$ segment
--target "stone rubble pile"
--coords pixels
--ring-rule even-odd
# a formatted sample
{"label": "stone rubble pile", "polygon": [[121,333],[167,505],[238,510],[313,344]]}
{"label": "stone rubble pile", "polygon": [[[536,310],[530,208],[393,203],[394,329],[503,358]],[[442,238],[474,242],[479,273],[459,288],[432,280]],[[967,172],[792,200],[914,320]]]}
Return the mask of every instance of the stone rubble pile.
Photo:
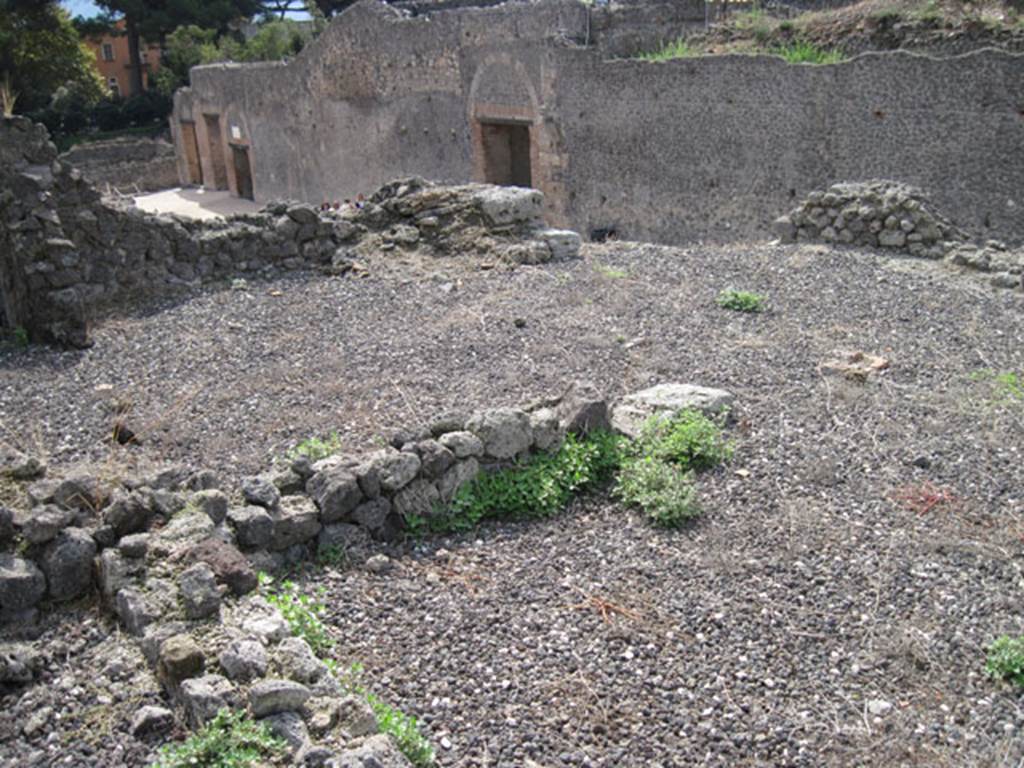
{"label": "stone rubble pile", "polygon": [[202,221],[171,215],[154,215],[103,197],[76,169],[61,161],[44,127],[19,116],[0,121],[0,281],[6,325],[25,328],[33,338],[79,347],[89,345],[89,322],[97,313],[137,303],[141,299],[173,295],[213,283],[227,283],[236,278],[271,277],[284,271],[318,268],[337,275],[355,267],[357,256],[397,249],[487,257],[512,263],[536,263],[577,256],[581,239],[573,232],[546,229],[541,220],[542,195],[534,190],[473,185],[446,188],[414,178],[386,185],[361,209],[323,211],[302,202],[275,202],[256,213]]}
{"label": "stone rubble pile", "polygon": [[902,183],[890,181],[835,184],[824,191],[813,191],[798,207],[775,220],[772,230],[783,243],[806,242],[822,242],[873,247],[935,260],[944,260],[950,264],[992,274],[990,282],[995,287],[1015,289],[1024,288],[1024,250],[1011,251],[998,241],[989,241],[982,247],[967,242],[967,236],[936,211],[920,190]]}

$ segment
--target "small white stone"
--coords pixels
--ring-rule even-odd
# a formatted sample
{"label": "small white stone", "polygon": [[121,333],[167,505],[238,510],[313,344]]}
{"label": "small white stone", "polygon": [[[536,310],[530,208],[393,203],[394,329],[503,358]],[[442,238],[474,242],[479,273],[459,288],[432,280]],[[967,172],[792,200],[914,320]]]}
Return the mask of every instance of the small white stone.
{"label": "small white stone", "polygon": [[887,701],[878,699],[868,701],[867,706],[869,713],[875,716],[881,716],[887,714],[892,708],[892,704]]}

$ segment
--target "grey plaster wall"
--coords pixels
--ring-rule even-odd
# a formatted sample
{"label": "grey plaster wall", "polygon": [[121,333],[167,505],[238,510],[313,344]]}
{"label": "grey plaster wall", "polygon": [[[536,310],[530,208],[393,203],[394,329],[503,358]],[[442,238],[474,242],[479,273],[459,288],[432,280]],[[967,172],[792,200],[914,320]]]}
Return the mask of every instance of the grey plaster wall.
{"label": "grey plaster wall", "polygon": [[568,150],[568,214],[575,228],[615,227],[621,237],[670,241],[764,234],[771,219],[810,191],[840,181],[892,179],[917,185],[958,224],[976,234],[1019,240],[1024,234],[1024,56],[985,51],[949,59],[935,59],[901,52],[868,54],[842,64],[827,66],[790,65],[774,57],[725,56],[657,63],[602,60],[588,51],[558,51],[555,112]]}

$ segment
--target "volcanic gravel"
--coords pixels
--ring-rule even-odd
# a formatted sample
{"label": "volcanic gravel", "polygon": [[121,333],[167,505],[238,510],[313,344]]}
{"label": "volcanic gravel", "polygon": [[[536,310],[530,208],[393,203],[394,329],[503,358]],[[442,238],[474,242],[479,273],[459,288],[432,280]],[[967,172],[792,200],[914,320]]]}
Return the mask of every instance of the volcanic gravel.
{"label": "volcanic gravel", "polygon": [[[1024,696],[983,675],[985,648],[997,635],[1024,633],[1024,404],[1000,390],[990,373],[1024,370],[1023,297],[930,263],[813,246],[696,246],[685,249],[619,243],[585,247],[582,260],[535,267],[481,270],[457,260],[407,263],[374,259],[367,279],[306,275],[201,295],[97,326],[94,347],[81,353],[37,349],[0,355],[0,411],[7,440],[47,450],[52,463],[173,459],[219,470],[234,484],[238,473],[258,471],[302,438],[338,431],[351,449],[370,447],[381,432],[420,423],[451,408],[520,404],[585,377],[611,397],[659,382],[678,381],[727,388],[737,396],[734,460],[698,480],[703,516],[684,531],[662,532],[599,493],[579,500],[563,515],[543,522],[489,525],[464,538],[435,538],[391,550],[397,567],[387,574],[369,574],[358,564],[306,574],[302,588],[325,587],[339,662],[363,662],[368,686],[423,721],[444,766],[1018,765],[1024,757]],[[888,358],[891,367],[863,382],[825,374],[818,367],[837,349],[858,349]],[[769,311],[748,316],[719,308],[714,297],[727,286],[768,294]],[[114,399],[125,405],[142,445],[115,448],[108,443]]]}

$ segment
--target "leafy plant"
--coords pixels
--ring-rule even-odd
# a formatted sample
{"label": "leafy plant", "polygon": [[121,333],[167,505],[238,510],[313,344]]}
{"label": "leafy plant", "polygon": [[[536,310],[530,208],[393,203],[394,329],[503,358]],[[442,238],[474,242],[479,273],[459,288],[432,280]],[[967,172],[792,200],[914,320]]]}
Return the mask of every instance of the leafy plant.
{"label": "leafy plant", "polygon": [[682,58],[694,57],[703,55],[703,51],[687,42],[684,38],[681,37],[673,41],[663,44],[662,47],[654,51],[640,53],[635,58],[645,61],[654,62],[659,62]]}
{"label": "leafy plant", "polygon": [[241,711],[234,712],[222,708],[213,719],[182,743],[164,746],[160,751],[156,762],[150,768],[191,768],[195,766],[206,768],[246,768],[286,754],[286,746],[283,741],[273,736],[265,725],[252,721]]}
{"label": "leafy plant", "polygon": [[343,546],[333,545],[318,550],[317,555],[317,564],[322,567],[340,568],[346,565],[348,557],[346,549]]}
{"label": "leafy plant", "polygon": [[266,600],[279,609],[288,623],[293,635],[303,638],[318,656],[333,648],[334,643],[321,619],[326,612],[326,607],[324,603],[300,592],[297,586],[290,580],[283,580],[277,590],[273,588],[274,579],[265,573],[260,573],[259,580],[264,589]]}
{"label": "leafy plant", "polygon": [[29,346],[30,340],[28,332],[24,327],[19,326],[13,329],[12,333],[15,345],[20,348],[25,348]]}
{"label": "leafy plant", "polygon": [[1024,402],[1024,375],[1013,371],[996,372],[991,369],[978,369],[969,375],[970,381],[981,382],[990,382],[995,396],[995,403],[999,405],[1012,404],[1016,402]]}
{"label": "leafy plant", "polygon": [[481,474],[458,490],[448,511],[436,515],[429,520],[430,530],[444,532],[469,530],[485,519],[500,517],[518,519],[550,516],[564,508],[575,494],[608,478],[620,463],[623,439],[618,436],[602,432],[593,434],[581,439],[569,434],[557,452],[536,455],[523,464],[499,471]]}
{"label": "leafy plant", "polygon": [[684,471],[701,471],[710,469],[731,458],[733,449],[723,436],[721,428],[716,422],[696,410],[685,410],[670,420],[654,416],[648,419],[643,426],[637,446],[637,454],[678,465]]}
{"label": "leafy plant", "polygon": [[797,41],[793,43],[775,48],[772,52],[792,64],[806,63],[819,65],[834,64],[842,61],[846,58],[841,51],[823,49],[807,41]]}
{"label": "leafy plant", "polygon": [[290,462],[301,456],[305,456],[311,461],[317,461],[340,452],[342,448],[342,440],[337,432],[332,432],[324,438],[312,437],[302,441],[287,452],[286,457]]}
{"label": "leafy plant", "polygon": [[726,309],[743,312],[755,313],[763,310],[766,300],[764,296],[751,292],[729,288],[720,292],[716,300],[717,304]]}
{"label": "leafy plant", "polygon": [[695,498],[692,475],[665,461],[649,456],[642,456],[628,460],[621,467],[613,493],[628,505],[641,508],[652,522],[662,527],[673,528],[700,514],[700,509]]}
{"label": "leafy plant", "polygon": [[428,739],[420,732],[418,722],[415,717],[406,714],[388,704],[365,688],[361,680],[363,672],[362,664],[354,663],[345,673],[332,670],[345,692],[365,698],[373,711],[381,732],[389,734],[394,738],[400,750],[415,768],[429,768],[435,764],[435,752]]}
{"label": "leafy plant", "polygon": [[1024,687],[1024,636],[1013,638],[1006,636],[1002,636],[992,643],[989,648],[984,671],[993,678],[1007,680],[1016,685]]}

